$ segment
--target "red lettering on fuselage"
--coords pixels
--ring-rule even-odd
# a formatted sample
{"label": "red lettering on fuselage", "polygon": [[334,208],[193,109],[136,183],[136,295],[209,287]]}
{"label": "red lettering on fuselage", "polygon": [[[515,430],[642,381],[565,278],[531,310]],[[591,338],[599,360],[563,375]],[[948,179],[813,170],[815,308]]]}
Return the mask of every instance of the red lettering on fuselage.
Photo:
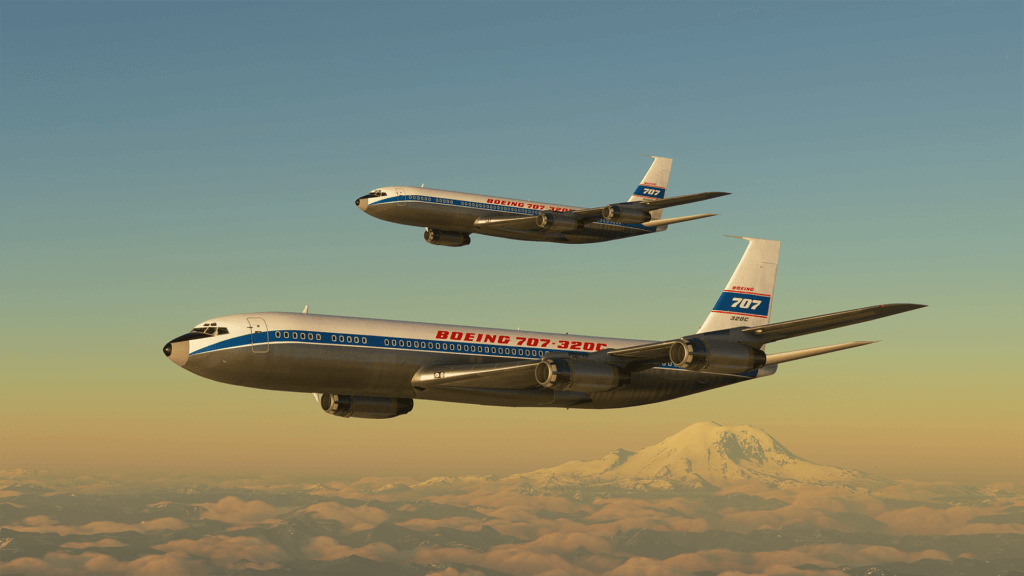
{"label": "red lettering on fuselage", "polygon": [[[504,335],[473,333],[465,333],[453,331],[438,330],[435,339],[469,342],[511,344],[511,337]],[[554,347],[563,349],[591,351],[600,351],[609,345],[602,343],[559,340]],[[517,337],[514,346],[520,346],[548,348],[552,341],[548,339]]]}

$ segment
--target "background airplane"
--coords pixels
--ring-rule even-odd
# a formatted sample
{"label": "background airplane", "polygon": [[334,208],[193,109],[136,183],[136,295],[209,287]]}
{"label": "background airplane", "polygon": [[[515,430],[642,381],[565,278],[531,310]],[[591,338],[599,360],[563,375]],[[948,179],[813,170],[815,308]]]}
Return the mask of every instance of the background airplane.
{"label": "background airplane", "polygon": [[424,239],[431,244],[443,246],[462,246],[470,244],[470,234],[475,233],[520,240],[555,242],[573,244],[599,242],[637,236],[665,230],[669,224],[705,218],[716,214],[704,214],[662,219],[662,209],[709,199],[730,194],[725,192],[710,192],[666,198],[665,193],[670,175],[672,159],[653,156],[654,161],[640,184],[626,202],[594,208],[582,208],[541,202],[412,187],[395,187],[379,188],[356,200],[356,205],[366,213],[385,221],[426,228]]}
{"label": "background airplane", "polygon": [[169,342],[163,350],[170,360],[195,374],[220,382],[256,388],[315,393],[325,412],[344,417],[389,418],[410,412],[416,399],[488,405],[612,409],[658,402],[774,374],[778,364],[871,343],[855,342],[767,355],[764,347],[772,342],[867,321],[923,307],[916,304],[888,304],[769,325],[780,242],[745,237],[749,242],[740,263],[697,334],[660,342],[406,322],[277,312],[224,316],[202,323],[190,332]]}

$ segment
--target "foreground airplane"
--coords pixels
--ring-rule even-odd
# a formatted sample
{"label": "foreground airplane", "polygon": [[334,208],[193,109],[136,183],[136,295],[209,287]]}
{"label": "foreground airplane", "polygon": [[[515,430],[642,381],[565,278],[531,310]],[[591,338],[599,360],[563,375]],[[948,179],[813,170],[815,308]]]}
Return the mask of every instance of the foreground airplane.
{"label": "foreground airplane", "polygon": [[769,324],[780,242],[745,237],[750,242],[740,262],[702,327],[694,335],[658,342],[611,338],[277,312],[223,316],[205,322],[165,345],[164,352],[174,363],[200,376],[225,383],[263,389],[315,393],[325,412],[342,417],[389,418],[411,412],[414,399],[503,406],[529,406],[602,409],[639,405],[663,401],[773,374],[781,363],[872,343],[855,342],[769,355],[763,350],[768,343],[876,319],[922,307],[916,304],[890,304],[777,323]]}
{"label": "foreground airplane", "polygon": [[426,228],[424,239],[431,244],[443,246],[463,246],[470,244],[470,234],[475,233],[512,239],[577,244],[607,241],[664,231],[670,224],[710,217],[716,214],[705,214],[662,219],[662,209],[728,195],[724,192],[712,192],[665,198],[672,162],[669,158],[653,157],[654,161],[641,183],[626,202],[594,208],[581,208],[527,200],[521,200],[432,189],[404,187],[379,188],[356,200],[356,206],[376,218],[395,223]]}

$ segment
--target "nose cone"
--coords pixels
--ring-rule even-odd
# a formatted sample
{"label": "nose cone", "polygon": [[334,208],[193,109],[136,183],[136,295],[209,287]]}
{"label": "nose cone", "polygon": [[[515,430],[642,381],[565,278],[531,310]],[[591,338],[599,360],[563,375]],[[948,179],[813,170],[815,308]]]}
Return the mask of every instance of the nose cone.
{"label": "nose cone", "polygon": [[183,367],[188,362],[189,345],[188,341],[173,340],[165,345],[163,349],[164,354],[173,362],[178,365]]}
{"label": "nose cone", "polygon": [[368,195],[364,195],[355,201],[356,206],[361,210],[365,212],[369,204],[369,200],[370,196]]}

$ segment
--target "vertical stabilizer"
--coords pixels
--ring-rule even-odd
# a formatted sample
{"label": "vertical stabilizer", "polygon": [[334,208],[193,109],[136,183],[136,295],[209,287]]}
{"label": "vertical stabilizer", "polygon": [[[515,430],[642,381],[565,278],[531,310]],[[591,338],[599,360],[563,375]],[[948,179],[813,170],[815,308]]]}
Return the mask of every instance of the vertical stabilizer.
{"label": "vertical stabilizer", "polygon": [[[649,200],[664,199],[671,171],[672,159],[651,156],[654,160],[651,166],[639,185],[630,197],[627,202],[639,202]],[[661,218],[662,209],[650,211],[652,220],[657,220]]]}
{"label": "vertical stabilizer", "polygon": [[777,241],[751,238],[741,238],[750,242],[732,276],[698,333],[702,333],[738,327],[748,327],[766,325],[769,321],[781,242]]}

